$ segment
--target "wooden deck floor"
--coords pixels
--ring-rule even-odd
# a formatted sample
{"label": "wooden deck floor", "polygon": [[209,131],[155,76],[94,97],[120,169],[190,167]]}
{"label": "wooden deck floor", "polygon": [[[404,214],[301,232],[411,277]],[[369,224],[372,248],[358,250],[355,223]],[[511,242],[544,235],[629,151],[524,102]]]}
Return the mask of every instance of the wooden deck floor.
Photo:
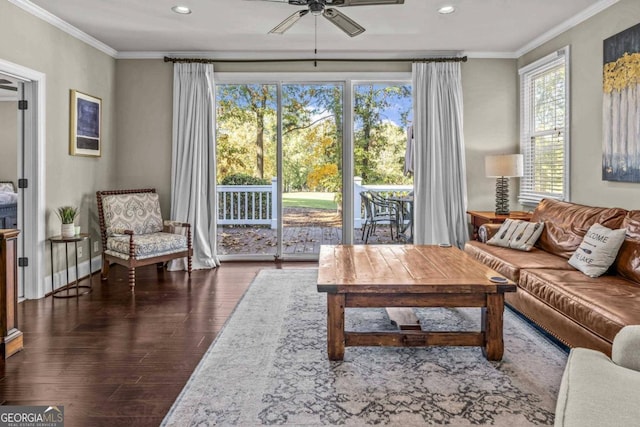
{"label": "wooden deck floor", "polygon": [[[276,229],[253,227],[220,227],[218,231],[218,253],[222,255],[251,254],[268,255],[275,254],[276,248]],[[283,235],[283,248],[284,254],[318,254],[321,245],[332,245],[339,244],[342,240],[342,229],[335,227],[304,227],[285,227]],[[388,226],[379,226],[376,231],[368,240],[368,244],[379,244],[400,243],[391,239]],[[356,229],[354,233],[354,244],[362,244],[362,230]]]}

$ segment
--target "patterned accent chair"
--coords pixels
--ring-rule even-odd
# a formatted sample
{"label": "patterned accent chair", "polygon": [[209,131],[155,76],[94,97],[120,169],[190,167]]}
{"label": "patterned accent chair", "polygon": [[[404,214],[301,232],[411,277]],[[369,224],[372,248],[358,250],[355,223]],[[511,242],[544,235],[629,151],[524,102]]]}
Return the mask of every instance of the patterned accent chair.
{"label": "patterned accent chair", "polygon": [[[102,257],[102,279],[107,280],[110,264],[115,263],[127,267],[129,271],[129,286],[133,292],[135,285],[135,267],[155,264],[161,269],[168,260],[187,257],[188,275],[192,272],[191,257],[193,253],[190,224],[162,220],[158,195],[154,189],[100,191],[96,192],[103,252]],[[179,228],[183,233],[178,232]]]}

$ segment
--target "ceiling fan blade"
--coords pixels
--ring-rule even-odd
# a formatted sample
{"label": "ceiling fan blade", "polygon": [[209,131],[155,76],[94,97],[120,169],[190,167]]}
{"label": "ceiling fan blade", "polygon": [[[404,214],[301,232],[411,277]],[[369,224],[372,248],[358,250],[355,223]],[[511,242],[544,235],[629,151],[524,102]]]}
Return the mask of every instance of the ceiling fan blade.
{"label": "ceiling fan blade", "polygon": [[309,13],[309,10],[302,10],[296,12],[287,18],[271,30],[268,32],[275,34],[282,34],[294,25],[298,20],[304,16]]}
{"label": "ceiling fan blade", "polygon": [[16,87],[4,85],[0,85],[0,89],[2,89],[12,91],[16,91],[19,89]]}
{"label": "ceiling fan blade", "polygon": [[331,3],[327,2],[327,5],[342,7],[353,6],[362,6],[385,5],[404,4],[404,0],[333,0]]}
{"label": "ceiling fan blade", "polygon": [[323,13],[323,16],[347,34],[352,37],[354,37],[364,32],[365,28],[361,26],[354,21],[350,18],[338,11],[332,8],[326,8]]}

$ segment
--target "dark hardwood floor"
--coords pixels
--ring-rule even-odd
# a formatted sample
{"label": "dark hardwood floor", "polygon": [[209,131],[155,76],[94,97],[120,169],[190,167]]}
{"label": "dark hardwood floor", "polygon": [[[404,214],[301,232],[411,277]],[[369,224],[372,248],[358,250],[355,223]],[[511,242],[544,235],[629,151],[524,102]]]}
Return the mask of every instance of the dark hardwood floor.
{"label": "dark hardwood floor", "polygon": [[127,281],[127,271],[119,266],[112,266],[109,281],[101,281],[98,274],[93,276],[91,293],[78,298],[62,299],[49,297],[19,303],[19,327],[24,334],[24,350],[0,363],[0,403],[6,405],[64,405],[65,426],[158,426],[202,357],[223,326],[259,269],[292,268],[314,268],[316,263],[295,263],[252,262],[247,263],[224,263],[219,269],[194,271],[190,282],[184,272],[159,272],[152,266],[137,269],[135,294],[130,293]]}

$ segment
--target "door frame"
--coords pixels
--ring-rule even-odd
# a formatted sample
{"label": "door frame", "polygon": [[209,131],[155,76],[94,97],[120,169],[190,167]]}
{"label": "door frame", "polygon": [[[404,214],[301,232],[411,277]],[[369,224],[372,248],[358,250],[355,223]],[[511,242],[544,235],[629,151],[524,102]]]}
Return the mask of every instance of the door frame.
{"label": "door frame", "polygon": [[19,138],[23,145],[18,151],[18,176],[28,180],[28,191],[19,190],[18,216],[23,221],[20,235],[21,243],[18,256],[29,258],[28,267],[22,267],[20,276],[24,285],[24,299],[36,299],[44,296],[46,288],[44,278],[45,240],[45,196],[46,122],[45,118],[46,98],[46,74],[5,60],[0,59],[0,72],[17,78],[24,81],[23,97],[28,103],[28,109],[21,115],[22,119],[18,126]]}

